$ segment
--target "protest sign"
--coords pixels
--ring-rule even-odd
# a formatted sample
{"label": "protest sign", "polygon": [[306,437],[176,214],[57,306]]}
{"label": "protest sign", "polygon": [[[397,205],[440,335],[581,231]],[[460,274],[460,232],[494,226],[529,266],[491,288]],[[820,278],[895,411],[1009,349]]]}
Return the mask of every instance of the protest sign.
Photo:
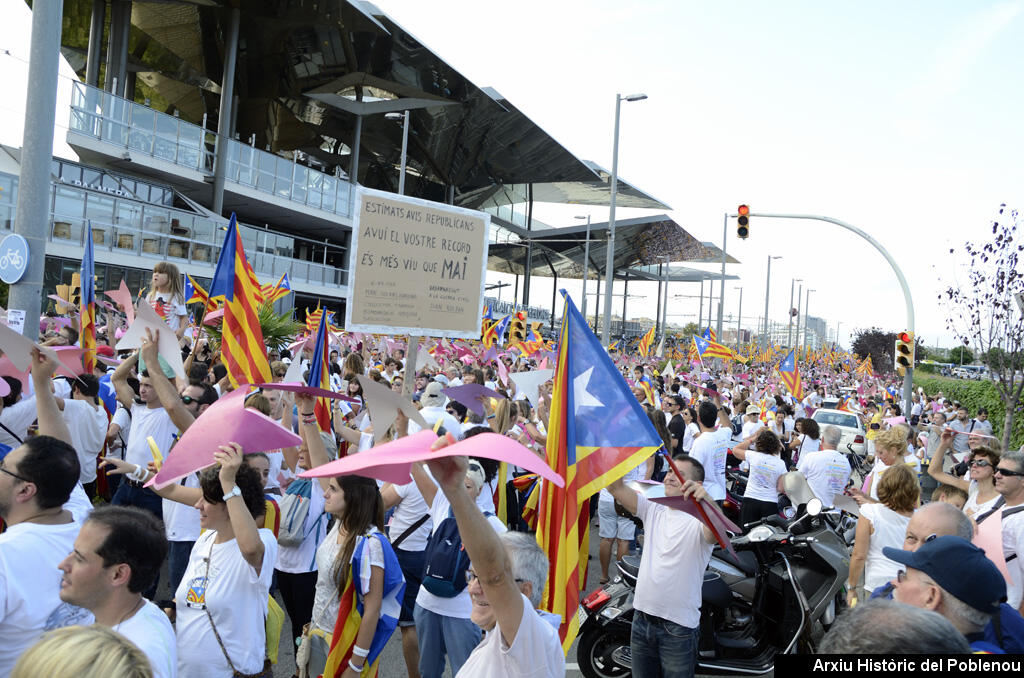
{"label": "protest sign", "polygon": [[357,195],[349,268],[350,295],[346,308],[345,328],[350,331],[475,339],[479,337],[487,257],[490,216],[484,213],[379,191],[360,189]]}

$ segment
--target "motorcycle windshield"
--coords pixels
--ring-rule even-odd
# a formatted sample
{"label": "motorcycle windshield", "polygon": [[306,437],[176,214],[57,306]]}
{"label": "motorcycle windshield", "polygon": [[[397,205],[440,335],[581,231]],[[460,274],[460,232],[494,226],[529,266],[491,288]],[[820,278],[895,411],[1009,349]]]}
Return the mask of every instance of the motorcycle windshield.
{"label": "motorcycle windshield", "polygon": [[794,471],[786,473],[783,477],[783,482],[784,492],[794,506],[805,504],[811,499],[815,498],[815,495],[811,489],[804,475],[799,472]]}

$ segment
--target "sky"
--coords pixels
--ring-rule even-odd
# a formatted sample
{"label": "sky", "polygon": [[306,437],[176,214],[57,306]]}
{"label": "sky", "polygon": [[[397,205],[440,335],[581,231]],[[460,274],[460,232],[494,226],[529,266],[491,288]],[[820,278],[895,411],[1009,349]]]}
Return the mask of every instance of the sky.
{"label": "sky", "polygon": [[[568,0],[503,4],[464,0],[378,0],[376,5],[477,85],[493,87],[574,154],[611,168],[615,94],[646,93],[648,100],[623,104],[620,127],[619,175],[671,206],[671,217],[699,239],[721,243],[723,215],[745,202],[754,212],[826,215],[853,224],[882,242],[903,270],[913,295],[917,335],[928,345],[953,346],[939,292],[957,281],[958,259],[949,253],[967,240],[984,241],[1000,203],[1023,208],[1024,94],[1019,74],[1024,63],[1024,0],[825,3],[818,1],[733,2]],[[726,249],[742,263],[726,269],[741,280],[726,282],[725,323],[732,327],[743,287],[743,328],[753,328],[764,309],[767,256],[783,256],[772,264],[769,318],[784,323],[793,278],[812,290],[809,313],[825,318],[846,346],[856,328],[906,329],[905,304],[894,273],[879,253],[859,237],[824,222],[752,218],[750,238],[741,242],[730,219]],[[0,78],[14,94],[0,99],[0,143],[20,146],[25,81],[29,12],[23,0],[0,0]],[[576,213],[606,222],[608,207],[538,206],[534,216],[553,226],[574,226]],[[627,317],[654,316],[656,283],[631,283]],[[669,322],[696,321],[697,299],[672,298]],[[530,304],[550,307],[552,291],[550,278],[533,278]],[[67,121],[67,98],[58,98],[56,139],[63,138]],[[697,295],[699,284],[673,283],[669,295]],[[579,306],[581,283],[559,280]],[[619,208],[617,218],[653,213]],[[490,272],[489,283],[512,279]]]}

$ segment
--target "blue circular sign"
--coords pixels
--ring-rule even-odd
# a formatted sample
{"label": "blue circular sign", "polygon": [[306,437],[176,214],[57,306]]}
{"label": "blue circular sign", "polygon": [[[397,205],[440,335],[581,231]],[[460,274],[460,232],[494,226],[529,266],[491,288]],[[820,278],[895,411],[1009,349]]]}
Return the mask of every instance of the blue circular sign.
{"label": "blue circular sign", "polygon": [[0,243],[0,280],[8,284],[15,284],[24,274],[28,265],[29,249],[28,244],[23,236],[14,233],[4,236]]}

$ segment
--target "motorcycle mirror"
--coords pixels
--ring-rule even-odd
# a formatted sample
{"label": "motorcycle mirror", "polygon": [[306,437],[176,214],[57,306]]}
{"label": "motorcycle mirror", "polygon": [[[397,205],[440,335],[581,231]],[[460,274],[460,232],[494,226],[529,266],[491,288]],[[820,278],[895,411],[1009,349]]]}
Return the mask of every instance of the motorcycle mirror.
{"label": "motorcycle mirror", "polygon": [[809,500],[806,505],[806,510],[808,515],[812,516],[816,516],[820,514],[822,510],[823,506],[821,500],[815,497]]}

